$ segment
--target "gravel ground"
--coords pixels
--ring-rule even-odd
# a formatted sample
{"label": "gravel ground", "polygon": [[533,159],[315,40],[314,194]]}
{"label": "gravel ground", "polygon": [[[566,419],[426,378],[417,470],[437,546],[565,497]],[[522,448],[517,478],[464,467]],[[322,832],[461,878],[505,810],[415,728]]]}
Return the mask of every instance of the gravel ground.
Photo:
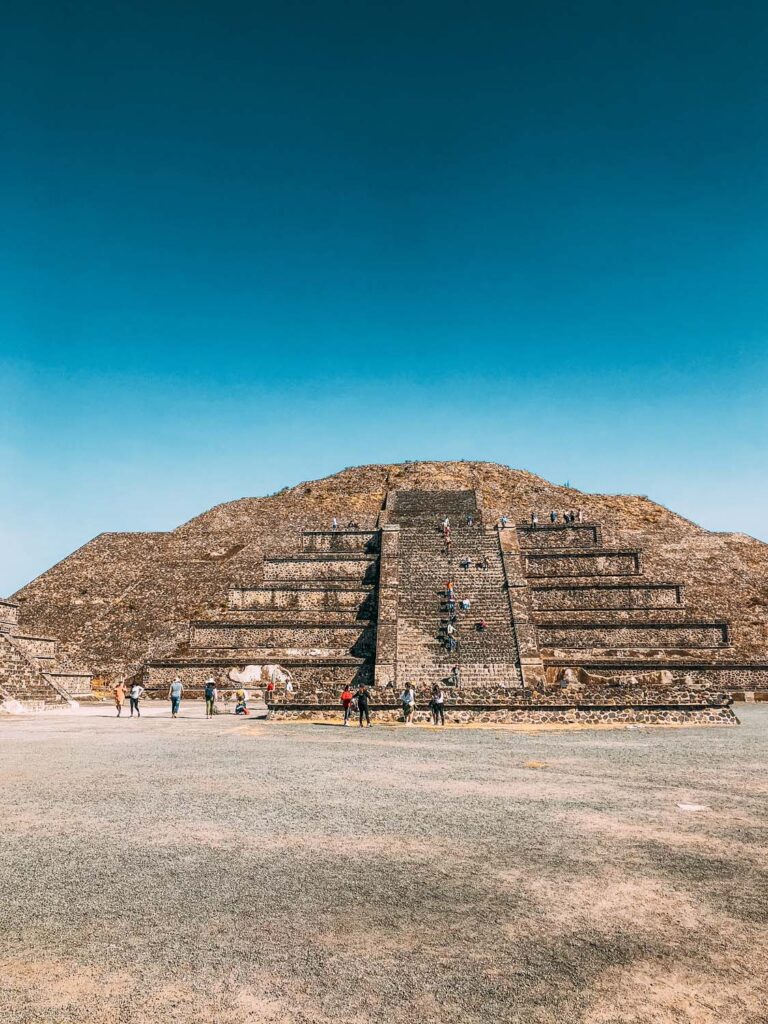
{"label": "gravel ground", "polygon": [[164,704],[136,720],[116,720],[103,708],[0,721],[0,885],[0,1020],[5,1024],[162,1024],[485,1022],[577,1024],[756,1024],[768,1021],[768,856],[768,706],[741,706],[742,728],[545,731],[380,727],[369,730],[316,725],[282,725],[222,716],[206,722],[201,707],[187,703],[179,720],[171,722]]}

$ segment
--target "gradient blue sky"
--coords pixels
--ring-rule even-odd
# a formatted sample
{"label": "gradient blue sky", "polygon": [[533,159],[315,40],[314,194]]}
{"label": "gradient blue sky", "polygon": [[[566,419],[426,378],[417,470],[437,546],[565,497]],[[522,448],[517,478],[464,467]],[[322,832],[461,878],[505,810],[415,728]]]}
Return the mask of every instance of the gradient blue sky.
{"label": "gradient blue sky", "polygon": [[767,539],[768,6],[764,3],[437,3],[157,2],[36,4],[33,0],[6,15],[0,55],[3,146],[0,197],[4,257],[0,271],[0,594],[13,590],[101,530],[168,529],[217,502],[266,492],[362,462],[467,458],[499,460],[584,489],[645,493],[712,529],[742,530]]}

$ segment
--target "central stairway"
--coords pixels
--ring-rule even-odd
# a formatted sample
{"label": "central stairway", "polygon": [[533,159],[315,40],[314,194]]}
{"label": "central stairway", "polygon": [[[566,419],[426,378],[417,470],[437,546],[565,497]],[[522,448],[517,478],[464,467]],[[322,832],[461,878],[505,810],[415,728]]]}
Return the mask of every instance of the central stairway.
{"label": "central stairway", "polygon": [[[387,509],[387,522],[400,527],[396,685],[401,686],[410,681],[424,686],[449,679],[454,669],[462,687],[504,686],[517,688],[521,685],[518,653],[497,532],[484,526],[474,491],[450,492],[397,491]],[[445,584],[453,581],[456,598],[454,630],[456,649],[450,652],[447,641],[450,617]],[[450,524],[451,550],[446,550],[441,523],[447,518]],[[468,611],[460,607],[462,599],[471,602]]]}

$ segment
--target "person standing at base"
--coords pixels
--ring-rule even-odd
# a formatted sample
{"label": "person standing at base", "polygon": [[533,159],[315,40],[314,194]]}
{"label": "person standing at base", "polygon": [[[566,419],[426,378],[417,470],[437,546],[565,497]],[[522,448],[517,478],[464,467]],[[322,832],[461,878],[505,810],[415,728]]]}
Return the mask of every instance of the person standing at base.
{"label": "person standing at base", "polygon": [[137,717],[141,717],[140,713],[139,702],[145,691],[143,686],[138,683],[135,683],[131,688],[129,697],[130,703],[130,717],[133,717],[135,709]]}
{"label": "person standing at base", "polygon": [[401,702],[405,725],[411,725],[413,721],[413,716],[415,708],[415,691],[413,685],[409,683],[404,691],[401,695]]}
{"label": "person standing at base", "polygon": [[171,702],[171,706],[172,718],[177,718],[180,706],[180,703],[183,692],[183,684],[177,675],[170,685],[168,695]]}
{"label": "person standing at base", "polygon": [[205,682],[204,693],[206,713],[206,718],[212,718],[215,713],[215,704],[217,697],[217,690],[215,680],[211,677]]}
{"label": "person standing at base", "polygon": [[438,722],[443,726],[445,725],[444,706],[444,694],[442,689],[438,684],[434,684],[432,691],[431,705],[433,725],[437,726]]}
{"label": "person standing at base", "polygon": [[371,728],[370,709],[369,705],[370,699],[370,693],[368,689],[365,685],[361,685],[355,693],[355,698],[357,701],[359,722],[359,726],[362,727],[364,717],[368,727]]}
{"label": "person standing at base", "polygon": [[349,686],[345,685],[340,698],[343,710],[343,726],[348,726],[351,711],[351,707],[354,695]]}
{"label": "person standing at base", "polygon": [[116,710],[116,716],[120,718],[123,705],[124,705],[126,694],[126,690],[123,682],[119,682],[114,688],[114,695]]}

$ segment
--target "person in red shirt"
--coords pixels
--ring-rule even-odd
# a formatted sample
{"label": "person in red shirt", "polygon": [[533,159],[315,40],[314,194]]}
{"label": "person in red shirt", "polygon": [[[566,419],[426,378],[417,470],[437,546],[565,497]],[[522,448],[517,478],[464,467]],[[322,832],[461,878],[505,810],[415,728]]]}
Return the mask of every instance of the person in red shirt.
{"label": "person in red shirt", "polygon": [[353,693],[348,686],[345,686],[340,698],[343,708],[344,716],[343,725],[348,727],[349,723],[350,711],[353,698]]}
{"label": "person in red shirt", "polygon": [[267,685],[266,690],[266,702],[269,703],[272,698],[275,688],[274,681],[270,680]]}

